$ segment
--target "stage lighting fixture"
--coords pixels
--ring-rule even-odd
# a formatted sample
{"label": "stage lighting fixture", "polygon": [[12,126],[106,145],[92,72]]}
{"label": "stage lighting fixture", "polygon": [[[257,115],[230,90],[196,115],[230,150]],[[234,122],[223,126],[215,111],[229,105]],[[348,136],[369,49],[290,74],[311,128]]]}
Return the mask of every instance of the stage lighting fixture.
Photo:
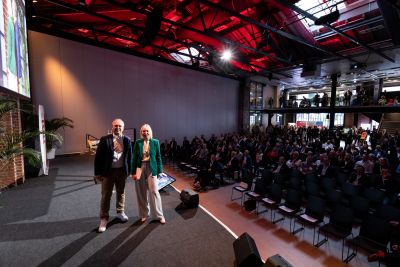
{"label": "stage lighting fixture", "polygon": [[314,24],[317,25],[331,24],[339,19],[340,15],[339,11],[336,8],[336,10],[326,15],[322,16],[316,20],[315,20]]}
{"label": "stage lighting fixture", "polygon": [[350,64],[350,70],[365,68],[366,66],[366,64],[362,63],[352,63],[354,64]]}
{"label": "stage lighting fixture", "polygon": [[221,59],[226,61],[230,60],[232,56],[232,52],[229,50],[225,50],[222,54]]}

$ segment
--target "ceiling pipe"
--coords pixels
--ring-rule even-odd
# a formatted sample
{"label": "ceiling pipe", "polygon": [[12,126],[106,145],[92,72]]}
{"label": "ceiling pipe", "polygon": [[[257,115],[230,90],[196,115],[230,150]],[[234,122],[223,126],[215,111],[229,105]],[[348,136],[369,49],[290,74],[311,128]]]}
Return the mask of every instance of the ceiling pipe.
{"label": "ceiling pipe", "polygon": [[[342,31],[332,26],[328,23],[325,23],[321,25],[323,25],[328,28],[345,37],[356,44],[361,46],[370,51],[375,53],[389,61],[393,62],[394,64],[395,60],[387,56],[379,51],[356,39]],[[314,21],[314,22],[319,19],[318,18],[311,14],[294,5],[290,3],[285,0],[277,0],[278,2],[296,12]]]}

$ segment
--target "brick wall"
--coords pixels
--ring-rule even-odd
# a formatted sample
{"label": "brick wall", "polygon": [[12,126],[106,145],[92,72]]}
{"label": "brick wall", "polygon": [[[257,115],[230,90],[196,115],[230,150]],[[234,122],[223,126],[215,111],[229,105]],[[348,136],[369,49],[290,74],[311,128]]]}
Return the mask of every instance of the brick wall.
{"label": "brick wall", "polygon": [[[1,170],[0,175],[0,190],[9,187],[15,186],[24,182],[25,181],[24,168],[24,160],[22,156],[18,156],[11,163]],[[21,132],[21,121],[20,112],[10,112],[1,118],[1,119],[5,129],[8,133],[14,133]],[[0,97],[4,98],[5,96],[0,94]]]}

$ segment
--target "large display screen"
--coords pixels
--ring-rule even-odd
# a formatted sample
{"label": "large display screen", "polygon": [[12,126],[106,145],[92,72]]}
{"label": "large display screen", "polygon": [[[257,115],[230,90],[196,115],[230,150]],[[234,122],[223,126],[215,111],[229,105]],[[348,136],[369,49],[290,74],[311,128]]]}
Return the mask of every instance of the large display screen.
{"label": "large display screen", "polygon": [[31,97],[29,78],[28,57],[27,34],[25,11],[25,0],[0,0],[0,51],[1,62],[0,71],[0,86],[27,97]]}

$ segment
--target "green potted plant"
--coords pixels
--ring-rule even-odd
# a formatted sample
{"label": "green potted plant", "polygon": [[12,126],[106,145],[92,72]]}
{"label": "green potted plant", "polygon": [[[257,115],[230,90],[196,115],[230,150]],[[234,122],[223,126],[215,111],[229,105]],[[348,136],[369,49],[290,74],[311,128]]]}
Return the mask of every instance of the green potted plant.
{"label": "green potted plant", "polygon": [[25,143],[37,137],[41,134],[44,134],[48,137],[61,142],[61,138],[57,133],[48,131],[42,132],[34,128],[28,128],[20,132],[12,132],[14,133],[7,132],[3,120],[4,116],[12,112],[21,111],[19,112],[31,113],[34,109],[32,105],[26,105],[20,106],[17,101],[8,99],[0,99],[0,171],[1,171],[16,158],[22,155],[31,165],[36,166],[40,161],[40,152],[26,146]]}
{"label": "green potted plant", "polygon": [[[51,132],[57,132],[60,128],[64,129],[66,127],[73,128],[73,121],[70,119],[66,117],[61,117],[63,118],[54,118],[50,120],[45,120],[45,130]],[[49,137],[46,137],[47,157],[49,159],[54,159],[55,155],[56,148],[60,148],[61,144],[60,140],[59,138],[55,138],[51,136],[47,136]]]}

